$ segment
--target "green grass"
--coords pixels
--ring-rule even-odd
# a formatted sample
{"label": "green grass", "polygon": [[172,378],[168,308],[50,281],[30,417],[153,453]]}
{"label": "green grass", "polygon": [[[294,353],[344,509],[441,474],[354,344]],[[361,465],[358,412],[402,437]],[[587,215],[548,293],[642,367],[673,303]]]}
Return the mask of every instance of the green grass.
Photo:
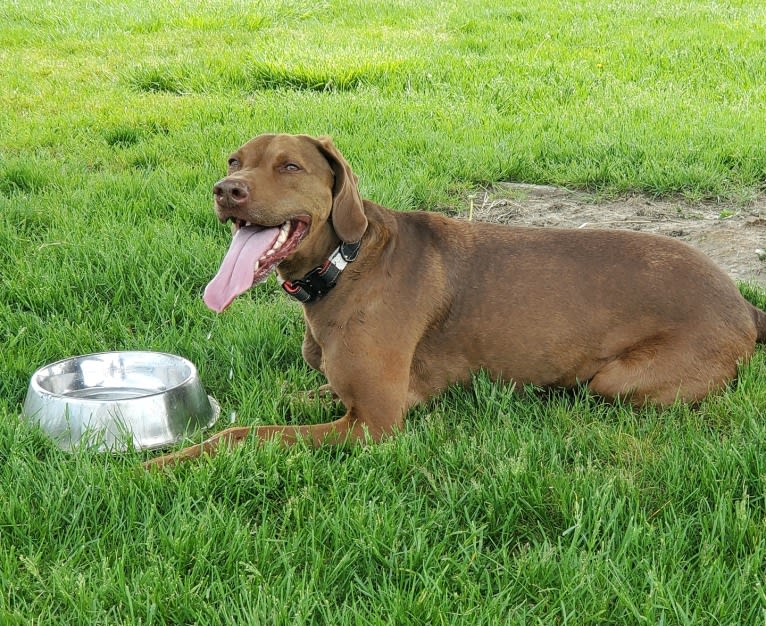
{"label": "green grass", "polygon": [[[300,361],[301,315],[272,281],[241,298],[220,318],[207,310],[199,299],[229,240],[210,210],[211,184],[224,173],[226,153],[256,133],[274,131],[331,134],[358,174],[364,195],[401,210],[456,206],[462,193],[486,182],[505,180],[559,184],[616,194],[631,191],[741,200],[763,191],[766,174],[766,6],[755,0],[598,2],[457,0],[451,3],[401,2],[54,2],[0,0],[0,478],[0,624],[587,623],[756,624],[766,620],[766,359],[760,350],[732,389],[698,407],[638,411],[605,404],[580,392],[542,394],[526,389],[515,395],[480,376],[471,390],[454,390],[412,412],[404,434],[378,447],[334,450],[247,445],[163,476],[137,471],[142,455],[66,455],[17,419],[30,375],[38,366],[69,355],[116,349],[155,349],[181,354],[198,364],[205,386],[240,423],[320,422],[339,413],[331,403],[297,399],[297,392],[323,382]],[[764,292],[742,286],[748,298],[766,306]]]}

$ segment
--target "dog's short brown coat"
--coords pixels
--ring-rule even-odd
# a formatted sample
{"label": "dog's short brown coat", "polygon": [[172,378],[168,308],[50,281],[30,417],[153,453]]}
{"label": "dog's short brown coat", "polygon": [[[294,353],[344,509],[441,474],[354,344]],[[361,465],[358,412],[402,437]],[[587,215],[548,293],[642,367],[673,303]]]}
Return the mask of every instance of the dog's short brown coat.
{"label": "dog's short brown coat", "polygon": [[321,264],[340,242],[362,241],[358,258],[345,269],[336,287],[326,297],[304,306],[306,328],[302,354],[310,366],[322,371],[347,411],[340,419],[323,425],[236,427],[222,431],[199,445],[148,462],[158,466],[217,450],[219,444],[239,441],[253,431],[259,438],[279,437],[288,444],[303,436],[319,443],[370,438],[375,441],[399,428],[408,408],[483,369],[494,378],[544,386],[570,386],[581,383],[608,399],[623,398],[635,404],[694,402],[723,387],[736,376],[738,365],[750,357],[757,341],[766,341],[766,314],[745,301],[732,281],[700,251],[670,238],[628,231],[541,229],[464,222],[427,212],[395,212],[360,198],[354,173],[329,138],[264,134],[243,145],[231,158],[228,181],[246,193],[247,201],[233,209],[217,204],[218,217],[274,226],[297,217],[310,218],[310,230],[293,254],[277,267],[282,279],[295,280]]}

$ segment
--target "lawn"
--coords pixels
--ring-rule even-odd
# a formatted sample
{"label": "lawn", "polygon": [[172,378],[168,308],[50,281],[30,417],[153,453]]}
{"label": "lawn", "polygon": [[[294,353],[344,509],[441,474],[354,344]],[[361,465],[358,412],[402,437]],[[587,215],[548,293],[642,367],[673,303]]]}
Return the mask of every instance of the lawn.
{"label": "lawn", "polygon": [[[730,389],[694,408],[632,410],[585,394],[506,388],[479,375],[471,389],[455,389],[411,412],[404,434],[377,447],[343,449],[247,445],[160,475],[138,469],[146,454],[64,454],[18,418],[30,374],[40,365],[71,355],[117,349],[159,350],[183,355],[198,365],[206,389],[223,405],[222,425],[326,421],[342,410],[328,401],[303,399],[298,392],[324,382],[301,362],[301,309],[270,282],[241,297],[220,317],[205,309],[200,297],[228,245],[229,233],[211,214],[211,185],[225,173],[225,155],[254,134],[271,131],[330,134],[359,175],[362,194],[395,209],[464,209],[465,194],[487,183],[506,180],[564,185],[614,196],[634,192],[746,203],[766,186],[766,6],[758,0],[707,0],[370,2],[366,1],[196,2],[0,0],[0,482],[0,624],[432,624],[569,623],[763,624],[766,617],[766,355],[761,349]],[[766,307],[766,294],[743,285],[747,297]]]}

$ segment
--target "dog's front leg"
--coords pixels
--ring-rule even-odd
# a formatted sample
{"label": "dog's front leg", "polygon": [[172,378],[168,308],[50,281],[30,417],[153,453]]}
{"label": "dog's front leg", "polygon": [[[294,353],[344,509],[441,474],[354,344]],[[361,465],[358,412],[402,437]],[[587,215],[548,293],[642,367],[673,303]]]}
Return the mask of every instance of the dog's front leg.
{"label": "dog's front leg", "polygon": [[[302,355],[307,364],[313,369],[323,373],[322,358],[322,349],[316,341],[307,324],[302,345]],[[338,397],[328,382],[322,385],[317,390],[311,390],[302,393],[309,398],[322,398],[327,397],[337,401]]]}
{"label": "dog's front leg", "polygon": [[305,330],[304,339],[302,345],[302,356],[309,366],[318,371],[322,371],[322,349],[316,341],[308,325]]}
{"label": "dog's front leg", "polygon": [[[401,426],[407,406],[409,375],[409,360],[398,354],[376,354],[371,356],[369,352],[360,352],[365,356],[364,364],[355,363],[356,359],[345,354],[343,361],[331,361],[327,373],[333,376],[332,381],[342,393],[341,400],[348,409],[344,416],[331,422],[309,425],[272,425],[256,427],[234,427],[223,430],[199,444],[144,462],[145,469],[155,469],[174,465],[180,462],[206,455],[213,456],[221,449],[238,444],[253,433],[259,440],[279,439],[284,445],[291,445],[300,440],[306,440],[315,445],[344,443],[370,440],[376,443]],[[383,368],[371,367],[370,364],[385,364]]]}
{"label": "dog's front leg", "polygon": [[279,439],[284,445],[292,445],[301,439],[306,439],[315,444],[338,444],[365,438],[364,429],[347,415],[332,422],[313,425],[298,426],[276,425],[256,427],[231,427],[216,434],[199,444],[185,448],[179,451],[151,459],[142,465],[147,469],[156,469],[173,465],[205,455],[212,456],[222,449],[239,444],[253,433],[260,440]]}
{"label": "dog's front leg", "polygon": [[227,447],[230,445],[235,445],[245,439],[249,434],[252,429],[251,427],[231,427],[220,432],[199,444],[185,448],[179,451],[150,459],[143,464],[144,469],[157,469],[168,466],[171,466],[186,460],[197,458],[204,454],[213,455],[217,452],[220,447]]}
{"label": "dog's front leg", "polygon": [[151,459],[143,464],[144,469],[157,469],[170,466],[205,455],[212,456],[218,453],[221,449],[239,444],[253,433],[259,441],[278,439],[283,445],[293,445],[303,439],[315,445],[335,445],[369,440],[376,442],[394,430],[394,424],[398,424],[401,420],[390,420],[390,426],[384,427],[373,424],[371,428],[365,420],[356,417],[355,412],[350,410],[343,417],[331,422],[318,424],[297,426],[287,425],[274,425],[255,427],[234,427],[223,430],[199,444],[185,448],[179,451]]}

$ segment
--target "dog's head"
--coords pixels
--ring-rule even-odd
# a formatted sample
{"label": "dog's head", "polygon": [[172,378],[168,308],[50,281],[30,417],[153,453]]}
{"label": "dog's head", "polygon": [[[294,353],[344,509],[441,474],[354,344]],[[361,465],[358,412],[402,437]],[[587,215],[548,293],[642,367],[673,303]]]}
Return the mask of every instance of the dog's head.
{"label": "dog's head", "polygon": [[323,225],[330,224],[340,241],[350,243],[359,241],[367,228],[367,220],[357,186],[357,180],[349,165],[328,137],[315,138],[303,135],[260,135],[245,144],[228,158],[228,175],[213,186],[215,211],[221,221],[233,221],[234,239],[218,273],[206,290],[205,301],[213,310],[221,311],[238,295],[263,280],[283,261],[303,249],[310,249],[313,241],[320,237]]}

